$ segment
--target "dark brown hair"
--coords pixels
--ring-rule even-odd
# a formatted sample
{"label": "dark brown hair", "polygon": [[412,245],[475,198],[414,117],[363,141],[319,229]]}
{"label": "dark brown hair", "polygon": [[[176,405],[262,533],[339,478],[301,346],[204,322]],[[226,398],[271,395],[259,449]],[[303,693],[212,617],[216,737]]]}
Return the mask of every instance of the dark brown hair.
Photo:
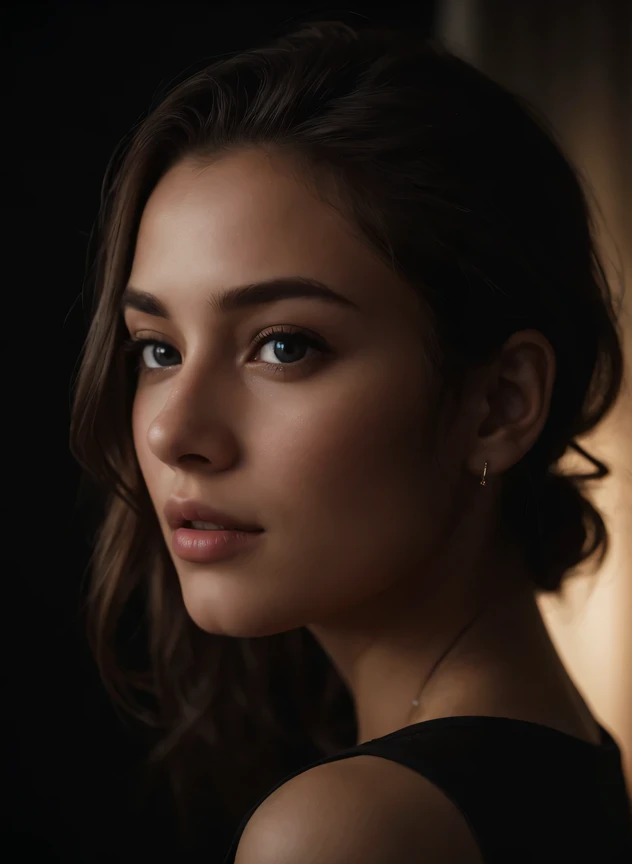
{"label": "dark brown hair", "polygon": [[[503,479],[503,520],[522,544],[538,589],[557,592],[565,574],[596,551],[606,554],[607,534],[602,518],[581,492],[582,478],[563,476],[555,466],[568,447],[597,424],[615,402],[622,380],[622,354],[610,294],[591,236],[588,208],[576,175],[531,107],[440,46],[402,31],[369,28],[356,31],[343,22],[315,22],[260,48],[220,59],[173,87],[132,133],[123,153],[107,167],[99,216],[92,315],[76,383],[71,426],[71,450],[102,502],[95,533],[87,607],[90,640],[103,679],[113,696],[157,731],[155,758],[168,765],[179,802],[189,786],[210,781],[209,764],[218,772],[226,805],[235,819],[288,770],[284,755],[305,741],[313,742],[315,758],[354,743],[355,725],[350,695],[306,628],[265,638],[237,639],[204,633],[192,623],[185,610],[176,573],[145,486],[132,442],[131,413],[135,387],[134,370],[120,349],[125,333],[118,305],[130,271],[139,220],[149,194],[168,169],[183,158],[212,159],[235,147],[272,147],[297,159],[314,178],[333,180],[344,214],[370,247],[424,299],[432,328],[431,357],[447,388],[456,389],[466,373],[492,358],[513,331],[534,327],[548,338],[556,354],[557,370],[549,417],[536,445]],[[139,651],[130,649],[134,622]],[[206,766],[196,781],[192,765]],[[601,477],[607,468],[595,460]]]}

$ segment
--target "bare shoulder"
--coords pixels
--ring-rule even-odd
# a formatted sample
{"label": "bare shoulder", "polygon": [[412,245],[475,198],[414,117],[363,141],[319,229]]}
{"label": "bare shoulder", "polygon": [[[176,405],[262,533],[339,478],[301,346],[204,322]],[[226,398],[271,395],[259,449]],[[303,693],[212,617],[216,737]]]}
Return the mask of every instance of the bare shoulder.
{"label": "bare shoulder", "polygon": [[464,817],[446,795],[429,781],[405,766],[377,757],[363,755],[314,767],[291,779],[266,799],[249,820],[238,845],[235,864],[348,864],[352,861],[362,861],[367,864],[439,864],[458,861],[462,864],[483,864],[483,858]]}

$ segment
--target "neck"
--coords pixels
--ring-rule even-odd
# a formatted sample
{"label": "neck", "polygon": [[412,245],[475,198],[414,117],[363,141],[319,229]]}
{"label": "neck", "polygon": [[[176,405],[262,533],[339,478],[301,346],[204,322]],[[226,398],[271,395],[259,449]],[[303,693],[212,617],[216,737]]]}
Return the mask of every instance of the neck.
{"label": "neck", "polygon": [[349,687],[355,705],[359,742],[382,736],[410,724],[455,713],[469,713],[468,700],[478,690],[483,693],[482,677],[501,661],[515,663],[518,656],[540,653],[548,638],[530,584],[505,570],[497,580],[488,579],[485,591],[478,583],[478,592],[451,596],[448,583],[433,599],[424,594],[424,602],[414,602],[412,598],[398,606],[397,615],[390,616],[388,598],[384,597],[379,605],[382,620],[379,626],[373,616],[361,628],[357,619],[347,627],[320,626],[312,628]]}
{"label": "neck", "polygon": [[511,688],[524,693],[524,683],[529,677],[528,669],[535,670],[536,666],[552,668],[559,660],[543,622],[532,589],[526,585],[524,589],[500,596],[478,611],[449,643],[426,676],[407,718],[407,724],[457,714],[493,712],[500,691],[509,696],[508,682],[513,682]]}
{"label": "neck", "polygon": [[487,713],[475,694],[487,692],[496,675],[494,670],[507,663],[526,665],[525,657],[545,655],[547,635],[524,564],[514,549],[494,543],[484,530],[484,512],[477,512],[478,519],[461,525],[459,533],[447,542],[439,537],[434,552],[419,567],[390,580],[384,589],[325,621],[313,622],[308,626],[346,683],[353,699],[360,742],[383,736],[412,723],[456,713]]}

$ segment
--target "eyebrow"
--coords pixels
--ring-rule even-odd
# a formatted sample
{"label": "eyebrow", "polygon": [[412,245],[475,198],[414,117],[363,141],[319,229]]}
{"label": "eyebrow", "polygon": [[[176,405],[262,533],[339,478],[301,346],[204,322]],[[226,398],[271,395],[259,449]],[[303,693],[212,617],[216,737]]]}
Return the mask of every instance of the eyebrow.
{"label": "eyebrow", "polygon": [[[359,309],[357,304],[318,280],[304,277],[281,277],[234,287],[218,295],[209,295],[206,300],[215,311],[226,314],[239,309],[267,304],[290,298],[315,298],[332,304]],[[132,308],[150,315],[170,320],[171,316],[164,303],[152,294],[128,285],[122,295],[120,307],[121,312],[128,308]]]}

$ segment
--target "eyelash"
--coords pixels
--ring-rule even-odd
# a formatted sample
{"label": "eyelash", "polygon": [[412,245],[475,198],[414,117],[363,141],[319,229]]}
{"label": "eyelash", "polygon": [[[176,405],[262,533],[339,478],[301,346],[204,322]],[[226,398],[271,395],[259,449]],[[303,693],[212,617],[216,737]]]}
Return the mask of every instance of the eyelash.
{"label": "eyelash", "polygon": [[[300,329],[291,326],[287,327],[272,327],[261,333],[251,341],[250,349],[255,349],[266,342],[271,341],[273,336],[286,336],[297,335],[302,336],[306,344],[324,355],[330,351],[323,341],[309,335]],[[162,345],[173,348],[168,342],[154,339],[142,339],[131,338],[124,340],[121,347],[124,353],[129,354],[136,359],[135,366],[137,371],[145,374],[162,371],[174,367],[151,368],[143,365],[142,352],[147,345]],[[309,358],[292,363],[280,364],[263,363],[264,366],[272,369],[274,373],[280,372],[284,375],[286,368],[300,366],[310,362]]]}

